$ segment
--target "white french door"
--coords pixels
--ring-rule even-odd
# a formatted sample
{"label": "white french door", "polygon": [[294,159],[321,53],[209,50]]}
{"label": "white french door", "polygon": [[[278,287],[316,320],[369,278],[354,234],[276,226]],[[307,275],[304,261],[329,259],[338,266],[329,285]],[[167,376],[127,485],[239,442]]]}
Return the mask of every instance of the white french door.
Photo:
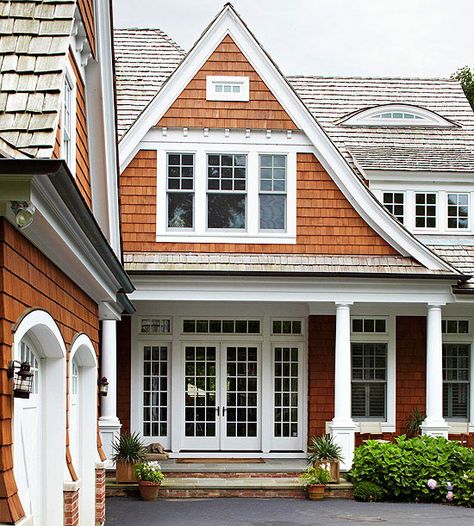
{"label": "white french door", "polygon": [[183,448],[203,450],[259,450],[261,446],[260,425],[260,347],[255,345],[232,343],[205,344],[200,343],[184,345],[184,429]]}

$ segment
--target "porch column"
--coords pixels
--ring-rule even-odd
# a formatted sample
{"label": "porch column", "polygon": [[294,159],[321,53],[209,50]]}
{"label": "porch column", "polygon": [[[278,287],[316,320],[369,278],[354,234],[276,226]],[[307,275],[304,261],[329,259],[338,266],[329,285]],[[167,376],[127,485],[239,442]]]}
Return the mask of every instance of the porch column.
{"label": "porch column", "polygon": [[102,336],[101,359],[101,376],[105,376],[109,383],[109,387],[107,396],[100,397],[100,411],[99,426],[104,453],[107,455],[106,468],[113,467],[111,459],[113,452],[111,444],[120,434],[121,424],[117,416],[117,384],[116,363],[117,355],[116,332],[116,320],[102,320]]}
{"label": "porch column", "polygon": [[443,382],[442,359],[442,327],[441,322],[442,312],[441,305],[435,304],[429,304],[427,308],[427,337],[426,360],[426,418],[421,426],[423,434],[435,436],[443,436],[447,438],[448,434],[448,426],[443,417]]}
{"label": "porch column", "polygon": [[356,425],[352,419],[351,414],[351,347],[350,336],[351,332],[350,321],[350,303],[336,303],[336,310],[335,364],[335,384],[334,417],[330,425],[331,434],[337,443],[341,446],[344,459],[341,468],[347,470],[351,468],[355,443],[355,435]]}

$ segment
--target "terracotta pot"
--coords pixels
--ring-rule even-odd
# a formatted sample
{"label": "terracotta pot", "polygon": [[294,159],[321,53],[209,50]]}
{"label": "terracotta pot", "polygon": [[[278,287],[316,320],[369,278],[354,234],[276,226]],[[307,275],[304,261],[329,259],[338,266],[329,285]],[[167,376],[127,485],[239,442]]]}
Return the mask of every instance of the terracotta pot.
{"label": "terracotta pot", "polygon": [[324,464],[330,464],[330,477],[329,482],[332,483],[339,483],[340,477],[340,462],[338,461],[331,461],[323,460],[325,461],[315,462],[313,463],[313,467],[317,468]]}
{"label": "terracotta pot", "polygon": [[154,482],[144,481],[140,480],[138,483],[139,485],[139,489],[141,498],[146,501],[153,501],[157,500],[161,483],[159,481],[158,483]]}
{"label": "terracotta pot", "polygon": [[121,483],[132,483],[137,482],[134,469],[135,469],[135,463],[126,462],[122,461],[116,461],[116,482]]}
{"label": "terracotta pot", "polygon": [[320,500],[324,499],[325,493],[325,485],[323,484],[316,484],[314,485],[308,485],[307,488],[307,494],[309,499],[312,500]]}

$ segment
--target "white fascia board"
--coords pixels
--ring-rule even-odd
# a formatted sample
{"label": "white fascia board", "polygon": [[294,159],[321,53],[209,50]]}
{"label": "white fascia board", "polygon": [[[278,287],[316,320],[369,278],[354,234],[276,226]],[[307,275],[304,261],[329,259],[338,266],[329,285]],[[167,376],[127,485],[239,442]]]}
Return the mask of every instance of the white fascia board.
{"label": "white fascia board", "polygon": [[287,81],[232,8],[227,6],[192,49],[137,120],[119,144],[119,154],[121,171],[131,159],[143,137],[156,124],[198,71],[226,35],[231,36],[247,59],[254,68],[299,129],[303,130],[314,146],[316,157],[354,208],[372,229],[376,232],[401,254],[412,257],[426,267],[432,269],[454,271],[452,267],[419,242],[395,220],[367,189],[363,182],[356,176],[342,155],[323,130]]}
{"label": "white fascia board", "polygon": [[79,228],[74,228],[75,222],[70,212],[59,198],[55,198],[56,193],[50,182],[43,177],[40,182],[36,179],[33,183],[31,194],[31,201],[36,208],[35,218],[32,225],[26,229],[22,233],[85,292],[98,303],[105,301],[115,303],[117,293],[121,286],[99,256],[91,243]]}
{"label": "white fascia board", "polygon": [[441,304],[456,303],[457,299],[452,292],[452,286],[457,281],[423,280],[389,279],[385,280],[366,278],[335,278],[331,279],[308,277],[283,278],[279,277],[213,277],[181,276],[177,277],[133,276],[133,282],[136,289],[129,297],[131,301],[161,301],[257,302],[282,302],[329,303],[339,302],[358,303],[406,303],[423,304],[439,302]]}

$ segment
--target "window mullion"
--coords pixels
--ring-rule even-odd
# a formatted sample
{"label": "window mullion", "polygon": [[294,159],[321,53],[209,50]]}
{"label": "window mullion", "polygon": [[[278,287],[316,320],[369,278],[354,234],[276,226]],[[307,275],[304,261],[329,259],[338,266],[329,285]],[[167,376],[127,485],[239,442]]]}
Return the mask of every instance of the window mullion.
{"label": "window mullion", "polygon": [[195,190],[194,201],[194,210],[195,232],[199,234],[205,234],[207,221],[207,198],[206,194],[207,182],[207,172],[206,151],[198,150],[195,155],[195,171],[194,186]]}
{"label": "window mullion", "polygon": [[250,152],[248,156],[247,185],[247,232],[251,235],[258,235],[259,229],[259,167],[258,152]]}

